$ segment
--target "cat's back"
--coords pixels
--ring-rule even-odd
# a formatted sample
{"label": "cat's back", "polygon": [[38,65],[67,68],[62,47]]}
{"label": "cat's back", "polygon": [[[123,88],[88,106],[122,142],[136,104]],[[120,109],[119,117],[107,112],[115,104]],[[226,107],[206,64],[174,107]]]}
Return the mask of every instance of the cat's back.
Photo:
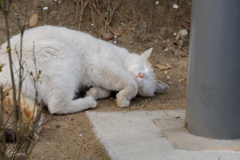
{"label": "cat's back", "polygon": [[[54,44],[60,43],[58,44],[64,44],[65,47],[68,47],[75,51],[83,59],[88,58],[104,59],[113,61],[118,62],[119,60],[122,61],[129,52],[125,49],[114,45],[102,40],[96,38],[86,33],[70,29],[63,27],[52,26],[46,25],[47,26],[42,26],[26,30],[23,37],[23,50],[33,51],[33,43],[36,51],[47,46],[54,48],[56,50],[60,49]],[[10,38],[11,46],[15,46],[20,47],[20,34],[17,35]],[[4,43],[1,47],[0,53],[6,53],[7,43]],[[27,51],[22,53],[27,54]],[[54,41],[56,43],[51,43]]]}
{"label": "cat's back", "polygon": [[[27,30],[24,34],[24,40],[25,42],[32,41],[45,41],[45,42],[49,41],[56,40],[67,43],[72,43],[75,36],[76,37],[84,37],[88,39],[90,38],[85,34],[81,32],[62,27],[52,26],[46,25],[48,26],[43,26]],[[10,40],[14,41],[21,35],[17,35]]]}
{"label": "cat's back", "polygon": [[[32,34],[37,33],[36,38],[42,41],[57,40],[67,44],[68,45],[79,53],[79,55],[86,55],[92,58],[95,57],[98,59],[102,59],[111,60],[116,62],[122,59],[130,53],[124,48],[122,48],[108,42],[98,39],[94,37],[89,34],[83,32],[70,29],[64,27],[46,26],[42,26],[44,27],[39,27],[35,30],[33,29],[29,31],[32,31],[28,33],[28,37],[31,37]],[[41,35],[45,35],[44,37]]]}
{"label": "cat's back", "polygon": [[[33,42],[37,43],[38,42],[46,42],[56,40],[54,41],[59,41],[63,43],[68,43],[70,44],[74,42],[74,39],[76,39],[76,37],[91,41],[92,40],[91,36],[88,35],[84,33],[62,27],[53,26],[45,25],[47,26],[42,26],[26,30],[24,33],[23,38],[23,43],[25,46],[29,43],[33,44]],[[19,45],[20,41],[20,34],[13,36],[10,40],[11,45],[14,46]],[[0,48],[6,48],[7,46],[7,42],[6,42],[0,46],[2,47]]]}

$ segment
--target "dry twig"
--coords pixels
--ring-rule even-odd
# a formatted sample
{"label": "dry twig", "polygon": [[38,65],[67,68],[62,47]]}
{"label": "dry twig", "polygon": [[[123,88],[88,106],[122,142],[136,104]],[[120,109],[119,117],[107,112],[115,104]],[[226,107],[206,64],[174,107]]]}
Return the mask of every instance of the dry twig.
{"label": "dry twig", "polygon": [[185,16],[181,16],[185,19],[186,22],[191,23],[190,20],[188,20]]}
{"label": "dry twig", "polygon": [[190,32],[190,25],[188,23],[184,22],[180,22],[180,24],[179,25],[184,27],[188,29]]}
{"label": "dry twig", "polygon": [[86,6],[89,2],[87,0],[83,5],[83,0],[81,0],[81,8],[80,15],[79,26],[78,30],[80,31],[80,28],[83,14]]}
{"label": "dry twig", "polygon": [[[134,11],[134,6],[132,5],[132,11],[135,19],[136,18],[135,11]],[[133,4],[133,3],[132,3]]]}
{"label": "dry twig", "polygon": [[85,154],[81,152],[82,155],[85,156]]}
{"label": "dry twig", "polygon": [[103,17],[100,12],[97,8],[95,4],[92,0],[88,0],[90,3],[94,8],[102,19],[105,23],[109,29],[113,34],[117,36],[122,36],[120,35],[122,34],[117,31],[112,29]]}
{"label": "dry twig", "polygon": [[120,12],[116,12],[119,17],[120,20],[126,22],[124,23],[128,22],[124,19],[122,17],[119,13]]}
{"label": "dry twig", "polygon": [[180,116],[175,116],[168,114],[165,110],[161,109],[166,113],[167,116],[174,118],[180,118]]}
{"label": "dry twig", "polygon": [[132,2],[132,3],[137,10],[139,14],[141,19],[142,19],[142,16],[136,5]]}
{"label": "dry twig", "polygon": [[181,5],[182,1],[182,0],[180,0],[179,6],[179,10]]}
{"label": "dry twig", "polygon": [[119,12],[115,12],[120,16],[118,17],[123,16],[124,16],[128,18],[133,20],[135,18],[132,18],[122,13]]}
{"label": "dry twig", "polygon": [[159,38],[172,50],[178,57],[178,58],[182,60],[182,59],[178,54],[178,53],[174,51],[174,50],[167,42],[163,40],[163,38],[156,34],[155,35]]}
{"label": "dry twig", "polygon": [[80,0],[78,0],[77,3],[76,9],[75,22],[77,22],[78,11],[79,3]]}
{"label": "dry twig", "polygon": [[82,143],[81,143],[79,147],[79,149],[76,159],[77,160],[81,149]]}
{"label": "dry twig", "polygon": [[114,8],[111,14],[112,15],[113,15],[115,10],[119,7],[122,2],[122,0],[118,0],[117,4]]}
{"label": "dry twig", "polygon": [[[117,4],[116,2],[113,9],[113,10],[110,15],[110,19],[108,20],[108,24],[110,24],[112,20],[112,16],[113,16],[115,10],[119,7],[122,2],[122,0],[118,0]],[[110,7],[110,4],[107,6]],[[109,9],[108,8],[108,10],[109,10]]]}
{"label": "dry twig", "polygon": [[137,21],[140,20],[138,19],[140,18],[136,19],[130,22],[122,28],[120,33],[122,34],[126,29],[127,28],[132,24]]}
{"label": "dry twig", "polygon": [[188,53],[188,51],[184,48],[182,47],[180,43],[176,41],[176,42],[181,49]]}

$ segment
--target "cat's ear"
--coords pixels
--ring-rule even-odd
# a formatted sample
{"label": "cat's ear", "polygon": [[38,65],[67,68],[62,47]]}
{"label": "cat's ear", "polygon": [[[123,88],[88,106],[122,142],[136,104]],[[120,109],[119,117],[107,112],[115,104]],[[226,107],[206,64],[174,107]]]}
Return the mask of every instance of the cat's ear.
{"label": "cat's ear", "polygon": [[141,54],[142,57],[146,59],[148,59],[152,51],[152,48],[151,48],[147,50]]}
{"label": "cat's ear", "polygon": [[165,83],[160,81],[157,81],[156,88],[155,89],[155,93],[161,93],[166,91],[169,90],[169,86]]}

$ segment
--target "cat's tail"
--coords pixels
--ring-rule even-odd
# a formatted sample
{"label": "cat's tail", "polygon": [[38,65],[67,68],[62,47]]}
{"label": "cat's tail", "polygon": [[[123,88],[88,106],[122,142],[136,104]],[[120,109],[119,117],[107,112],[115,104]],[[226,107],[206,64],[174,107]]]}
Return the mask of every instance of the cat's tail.
{"label": "cat's tail", "polygon": [[[29,100],[22,95],[20,97],[20,108],[22,112],[21,113],[21,123],[23,128],[26,132],[27,133],[29,132],[31,128],[30,127],[33,122],[33,119],[34,121],[36,117],[38,112],[39,106],[35,106],[33,101]],[[6,95],[3,102],[5,110],[13,110],[13,91],[11,88],[9,89],[4,90],[4,95]],[[12,142],[14,141],[14,137],[12,129],[5,129],[6,137],[6,142]],[[41,116],[39,121],[38,125],[41,126],[43,122],[43,115],[39,115]],[[37,133],[39,133],[41,131],[42,127],[39,127],[38,131],[37,129]],[[18,92],[16,92],[16,97],[18,97]],[[30,122],[30,126],[29,124]]]}

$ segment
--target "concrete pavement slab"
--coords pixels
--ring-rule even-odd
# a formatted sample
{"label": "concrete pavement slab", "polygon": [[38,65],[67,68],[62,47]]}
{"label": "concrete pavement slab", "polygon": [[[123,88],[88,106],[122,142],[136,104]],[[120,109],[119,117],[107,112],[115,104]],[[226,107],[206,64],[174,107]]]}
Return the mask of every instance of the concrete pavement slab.
{"label": "concrete pavement slab", "polygon": [[187,132],[184,127],[184,119],[180,118],[181,119],[159,119],[153,120],[154,123],[165,137],[166,138],[173,144],[175,148],[186,150],[191,150],[195,151],[202,150],[223,150],[240,151],[240,140],[222,140],[224,139],[218,140],[220,139],[207,138],[194,135]]}
{"label": "concrete pavement slab", "polygon": [[169,110],[168,113],[172,115],[180,116],[179,119],[169,117],[161,110],[157,111],[142,111],[120,112],[98,112],[88,111],[86,112],[92,125],[93,131],[109,155],[114,160],[191,160],[240,160],[240,140],[219,140],[199,137],[190,134],[183,129],[183,124],[185,115],[185,111],[181,110]]}

